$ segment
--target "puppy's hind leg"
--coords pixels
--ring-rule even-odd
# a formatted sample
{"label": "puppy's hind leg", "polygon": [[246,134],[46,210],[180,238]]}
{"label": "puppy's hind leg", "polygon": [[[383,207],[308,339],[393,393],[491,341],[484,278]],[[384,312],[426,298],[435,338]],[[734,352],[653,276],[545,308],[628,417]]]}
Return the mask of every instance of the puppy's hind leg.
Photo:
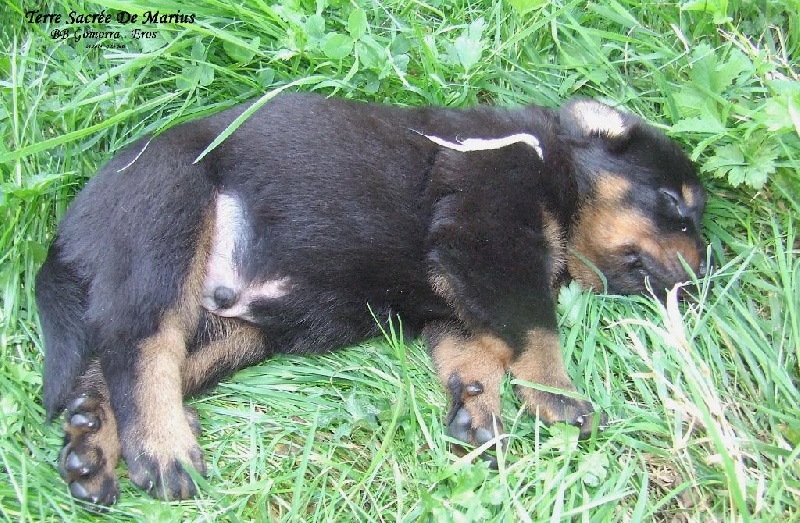
{"label": "puppy's hind leg", "polygon": [[[188,464],[204,475],[205,469],[202,453],[194,438],[199,435],[200,425],[194,410],[183,406],[183,416],[174,407],[181,404],[174,399],[194,394],[214,384],[221,378],[241,368],[259,362],[267,356],[267,349],[263,335],[257,328],[240,320],[216,317],[202,312],[203,324],[200,340],[193,340],[190,353],[178,357],[164,349],[179,348],[181,331],[178,326],[165,324],[157,335],[145,341],[141,348],[143,356],[139,372],[138,411],[149,413],[124,434],[125,455],[131,478],[135,483],[155,496],[170,499],[190,497],[195,494],[195,486],[183,467]],[[174,376],[180,376],[177,389]]]}
{"label": "puppy's hind leg", "polygon": [[71,398],[66,405],[64,430],[65,434],[64,444],[59,456],[59,470],[62,477],[67,483],[73,496],[77,499],[103,505],[109,505],[115,502],[119,493],[119,485],[115,471],[120,455],[120,448],[116,420],[109,401],[109,391],[98,362],[94,361],[80,378]]}
{"label": "puppy's hind leg", "polygon": [[[116,502],[119,492],[119,484],[115,470],[121,455],[121,449],[116,420],[111,406],[108,386],[100,368],[99,361],[91,362],[86,372],[79,378],[65,409],[64,444],[59,455],[59,472],[68,485],[71,493],[76,499],[100,505],[110,505]],[[199,436],[200,427],[194,410],[186,407],[185,416],[195,436]]]}
{"label": "puppy's hind leg", "polygon": [[213,386],[221,379],[242,368],[261,362],[269,356],[269,352],[264,334],[257,328],[251,324],[236,318],[227,318],[208,313],[202,313],[196,339],[190,345],[190,350],[182,370],[183,388],[184,396],[192,396]]}
{"label": "puppy's hind leg", "polygon": [[[181,246],[175,238],[163,240],[161,245],[180,245],[180,251],[174,251],[177,263],[153,265],[149,279],[135,287],[125,298],[116,300],[117,312],[110,321],[92,323],[93,333],[100,344],[98,352],[103,374],[108,385],[110,401],[117,422],[121,456],[125,459],[132,482],[152,495],[164,499],[184,499],[196,495],[196,487],[189,471],[191,467],[203,476],[206,470],[203,455],[196,439],[196,416],[187,417],[183,402],[183,371],[190,343],[198,326],[203,277],[208,256],[212,225],[210,212],[200,223],[184,234],[192,234]],[[170,300],[160,312],[153,304],[158,292],[171,294]],[[112,303],[111,296],[99,303]],[[159,253],[150,252],[144,253],[152,257]]]}
{"label": "puppy's hind leg", "polygon": [[186,467],[191,467],[204,476],[206,471],[203,454],[196,440],[196,421],[191,424],[183,405],[182,369],[186,360],[186,331],[175,313],[168,313],[155,334],[140,343],[137,351],[138,357],[133,369],[135,385],[126,391],[129,395],[123,408],[119,408],[121,402],[116,402],[115,411],[123,413],[119,429],[123,457],[128,465],[130,479],[138,486],[154,496],[164,499],[184,499],[196,495],[196,487]]}

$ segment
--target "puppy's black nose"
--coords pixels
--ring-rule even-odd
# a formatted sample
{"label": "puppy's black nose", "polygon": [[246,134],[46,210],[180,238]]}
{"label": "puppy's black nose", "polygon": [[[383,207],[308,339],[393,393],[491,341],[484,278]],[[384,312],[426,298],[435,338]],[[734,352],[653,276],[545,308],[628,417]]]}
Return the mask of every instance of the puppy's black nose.
{"label": "puppy's black nose", "polygon": [[715,268],[715,259],[712,253],[707,253],[707,260],[702,260],[698,268],[697,275],[698,277],[702,277],[706,276],[709,272],[713,272]]}
{"label": "puppy's black nose", "polygon": [[227,309],[232,307],[237,302],[237,293],[231,288],[223,286],[219,286],[214,291],[213,298],[217,307],[221,309]]}

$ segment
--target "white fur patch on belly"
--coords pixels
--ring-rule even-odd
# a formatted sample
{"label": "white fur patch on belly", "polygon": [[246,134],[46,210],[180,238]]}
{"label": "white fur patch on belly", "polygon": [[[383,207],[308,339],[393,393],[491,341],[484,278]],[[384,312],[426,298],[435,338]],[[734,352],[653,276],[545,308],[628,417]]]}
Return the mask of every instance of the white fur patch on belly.
{"label": "white fur patch on belly", "polygon": [[440,146],[462,152],[480,151],[487,150],[496,150],[517,143],[525,143],[534,149],[539,157],[543,160],[543,151],[540,145],[538,138],[530,134],[524,133],[520,133],[498,138],[469,138],[455,142],[448,141],[436,136],[419,133],[426,138]]}
{"label": "white fur patch on belly", "polygon": [[246,223],[245,224],[244,210],[239,200],[234,196],[222,193],[217,196],[213,244],[208,260],[203,289],[203,306],[209,310],[213,311],[217,308],[213,298],[215,289],[222,286],[230,288],[238,293],[242,286],[237,268],[234,262],[234,253],[238,244],[244,240]]}

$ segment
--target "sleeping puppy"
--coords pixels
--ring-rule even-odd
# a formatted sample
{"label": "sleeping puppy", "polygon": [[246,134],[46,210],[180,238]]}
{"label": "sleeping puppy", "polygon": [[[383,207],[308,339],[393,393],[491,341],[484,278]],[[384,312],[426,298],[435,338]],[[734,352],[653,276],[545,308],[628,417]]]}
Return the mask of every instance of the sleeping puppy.
{"label": "sleeping puppy", "polygon": [[196,164],[197,157],[247,106],[179,126],[121,152],[90,181],[69,208],[38,277],[36,293],[45,345],[44,403],[50,420],[66,409],[65,443],[60,455],[60,471],[75,498],[111,505],[120,491],[114,467],[125,458],[131,480],[157,498],[187,499],[197,491],[186,467],[205,473],[197,416],[182,400],[241,368],[280,353],[315,353],[353,344],[378,334],[381,323],[399,314],[407,331],[425,335],[438,376],[449,393],[448,433],[470,445],[483,444],[502,429],[500,389],[506,375],[545,386],[546,390],[519,386],[516,391],[530,413],[546,421],[577,424],[585,437],[597,423],[591,403],[576,398],[563,362],[556,325],[554,287],[570,276],[586,286],[615,293],[663,293],[704,269],[705,246],[698,231],[706,197],[689,160],[674,143],[640,119],[591,100],[572,100],[559,111],[532,106],[510,110],[484,107],[461,110],[437,108],[398,108],[297,94],[279,96],[255,112],[234,133]]}

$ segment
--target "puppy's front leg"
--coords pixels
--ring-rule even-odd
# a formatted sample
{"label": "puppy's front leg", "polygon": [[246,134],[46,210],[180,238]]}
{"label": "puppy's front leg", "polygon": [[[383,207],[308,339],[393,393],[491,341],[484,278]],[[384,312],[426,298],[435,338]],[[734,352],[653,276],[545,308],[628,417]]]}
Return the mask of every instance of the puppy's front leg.
{"label": "puppy's front leg", "polygon": [[[546,423],[566,422],[580,427],[580,438],[588,437],[592,431],[594,412],[592,404],[569,393],[575,393],[576,389],[566,372],[557,333],[553,329],[539,328],[528,332],[523,343],[521,351],[516,355],[509,368],[515,378],[529,382],[534,386],[519,384],[514,388],[530,414],[538,417]],[[538,384],[554,390],[541,390],[535,387]],[[600,413],[600,425],[604,424],[607,418]],[[557,392],[564,391],[567,395]]]}
{"label": "puppy's front leg", "polygon": [[511,350],[499,340],[488,335],[478,336],[466,331],[455,322],[436,322],[426,326],[425,333],[437,373],[449,396],[450,402],[446,423],[448,435],[472,445],[482,445],[502,431],[501,410],[501,385],[513,355]]}
{"label": "puppy's front leg", "polygon": [[[548,329],[535,329],[530,331],[521,345],[515,348],[497,336],[489,333],[475,334],[454,322],[438,322],[427,325],[425,332],[436,371],[449,396],[449,406],[446,422],[448,435],[472,445],[481,445],[502,432],[501,407],[501,387],[504,376],[509,371],[515,378],[531,383],[516,385],[516,392],[530,414],[549,424],[563,422],[579,426],[581,438],[590,436],[593,424],[594,410],[592,404],[574,396],[576,389],[566,372],[556,332]],[[605,423],[605,416],[600,413],[600,423]]]}
{"label": "puppy's front leg", "polygon": [[590,432],[593,409],[591,404],[570,394],[576,390],[566,372],[556,330],[555,302],[552,289],[562,270],[565,248],[566,213],[546,201],[540,201],[537,187],[528,187],[539,158],[523,148],[513,155],[510,147],[503,151],[472,153],[468,156],[443,155],[436,174],[449,182],[442,187],[461,187],[436,196],[428,239],[429,281],[433,290],[448,302],[454,312],[453,327],[431,326],[427,331],[433,358],[440,380],[450,393],[448,428],[453,436],[471,443],[482,443],[492,436],[500,414],[500,381],[507,371],[521,380],[540,385],[543,390],[519,385],[516,390],[529,411],[547,423],[564,422],[579,425],[584,436]]}

